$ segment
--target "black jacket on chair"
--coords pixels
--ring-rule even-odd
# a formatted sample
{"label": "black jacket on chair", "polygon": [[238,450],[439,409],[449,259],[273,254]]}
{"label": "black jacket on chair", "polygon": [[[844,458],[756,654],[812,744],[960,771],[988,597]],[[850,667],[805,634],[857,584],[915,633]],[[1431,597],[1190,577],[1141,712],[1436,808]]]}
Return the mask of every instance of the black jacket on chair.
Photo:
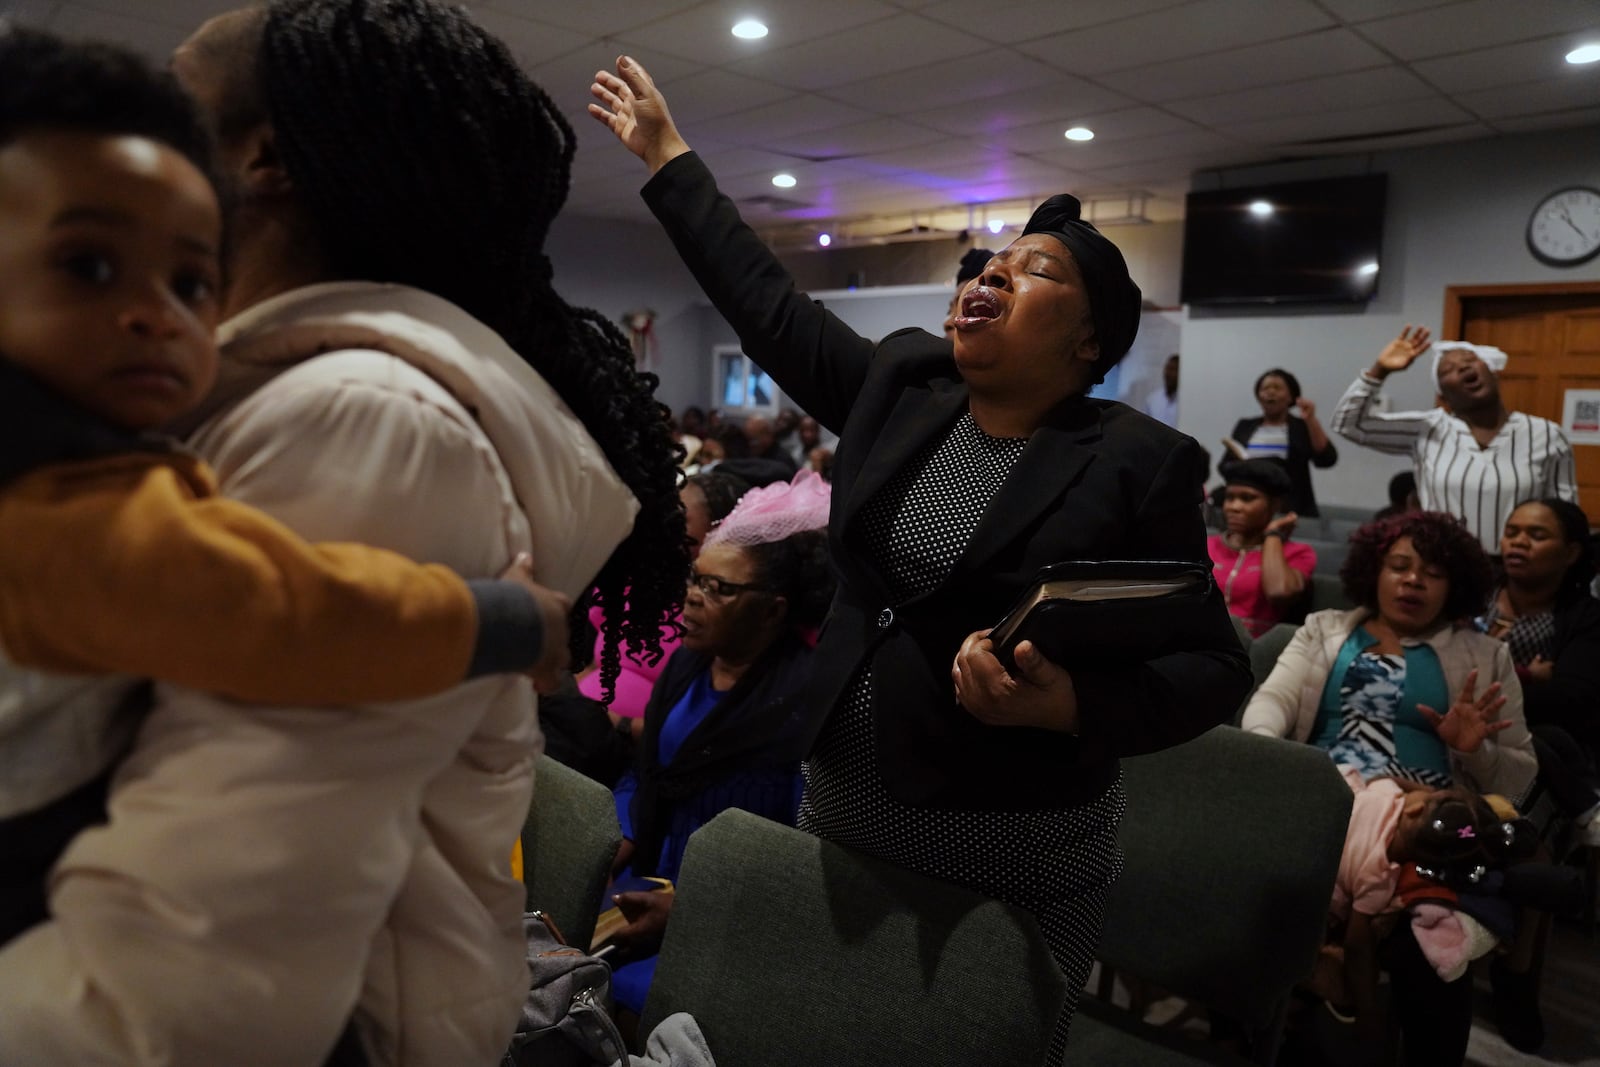
{"label": "black jacket on chair", "polygon": [[892,597],[866,546],[862,518],[866,502],[921,451],[942,438],[968,407],[968,392],[955,366],[950,342],[919,329],[901,330],[876,343],[858,335],[819,304],[798,293],[784,268],[744,222],[696,155],[689,153],[666,164],[646,185],[642,194],[713,304],[736,330],[746,352],[805,410],[841,438],[835,454],[830,547],[840,579],[838,595],[819,642],[813,670],[811,737],[845,695],[860,666],[871,664],[877,760],[885,783],[896,800],[921,807],[1011,810],[1060,808],[1090,801],[1115,781],[1118,759],[1180,743],[1229,718],[1252,684],[1250,670],[1219,594],[1215,596],[1215,626],[1201,647],[1145,661],[1137,670],[1074,673],[1080,709],[1079,736],[1024,727],[988,727],[955,704],[949,668],[964,637],[994,624],[1046,564],[1073,559],[1179,559],[1209,565],[1200,506],[1208,459],[1193,440],[1122,404],[1083,397],[1063,402],[1037,431],[984,513],[965,551],[941,587],[899,603]]}
{"label": "black jacket on chair", "polygon": [[[1338,454],[1331,440],[1323,452],[1315,452],[1312,446],[1309,430],[1303,419],[1290,417],[1288,421],[1288,453],[1285,462],[1292,486],[1288,507],[1302,517],[1316,517],[1320,515],[1311,481],[1310,466],[1329,468],[1337,462]],[[1265,421],[1262,417],[1239,419],[1231,437],[1241,445],[1246,445]],[[1227,463],[1235,461],[1225,454],[1218,466],[1218,473],[1225,477]]]}

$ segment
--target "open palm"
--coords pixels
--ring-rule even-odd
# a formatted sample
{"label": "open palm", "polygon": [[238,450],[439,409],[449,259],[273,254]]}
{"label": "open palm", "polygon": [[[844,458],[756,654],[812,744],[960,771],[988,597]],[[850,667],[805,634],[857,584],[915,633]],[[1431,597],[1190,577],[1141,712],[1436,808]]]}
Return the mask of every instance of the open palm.
{"label": "open palm", "polygon": [[1405,370],[1428,349],[1431,343],[1431,332],[1425,327],[1414,327],[1408,324],[1402,330],[1399,336],[1383,349],[1378,359],[1378,363],[1387,370],[1396,372]]}
{"label": "open palm", "polygon": [[1498,682],[1489,686],[1480,698],[1475,695],[1477,672],[1473,670],[1468,676],[1460,694],[1447,713],[1442,716],[1429,706],[1418,704],[1418,710],[1431,724],[1440,738],[1452,750],[1463,753],[1475,752],[1493,735],[1509,727],[1512,723],[1497,718],[1499,712],[1506,702]]}
{"label": "open palm", "polygon": [[608,128],[625,147],[647,163],[653,172],[670,159],[689,150],[679,134],[663,97],[644,68],[626,56],[617,61],[617,73],[598,71],[590,92],[598,102],[587,105],[589,113]]}

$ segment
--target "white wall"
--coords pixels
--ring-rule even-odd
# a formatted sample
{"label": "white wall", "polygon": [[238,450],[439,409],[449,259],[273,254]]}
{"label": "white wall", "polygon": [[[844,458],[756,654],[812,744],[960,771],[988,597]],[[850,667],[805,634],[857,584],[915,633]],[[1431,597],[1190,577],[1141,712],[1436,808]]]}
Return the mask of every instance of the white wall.
{"label": "white wall", "polygon": [[[1528,253],[1523,236],[1531,211],[1546,194],[1569,184],[1600,186],[1600,126],[1511,136],[1343,160],[1229,172],[1229,185],[1373,171],[1389,174],[1380,295],[1364,308],[1233,311],[1188,309],[1183,326],[1179,425],[1215,454],[1237,418],[1259,413],[1249,389],[1259,372],[1277,364],[1295,373],[1325,423],[1349,382],[1407,322],[1439,330],[1446,286],[1458,285],[1600,280],[1600,258],[1571,270],[1546,267]],[[1376,508],[1386,504],[1386,479],[1407,464],[1337,439],[1341,460],[1334,469],[1313,472],[1319,502]],[[1385,386],[1393,410],[1432,407],[1434,393],[1424,360]]]}
{"label": "white wall", "polygon": [[710,347],[701,340],[704,297],[659,226],[563,215],[556,220],[547,243],[547,252],[553,264],[555,289],[570,303],[597,310],[619,325],[624,312],[649,307],[659,314],[653,328],[657,339],[656,352],[643,367],[660,376],[659,398],[675,410],[691,404],[705,405],[711,389]]}

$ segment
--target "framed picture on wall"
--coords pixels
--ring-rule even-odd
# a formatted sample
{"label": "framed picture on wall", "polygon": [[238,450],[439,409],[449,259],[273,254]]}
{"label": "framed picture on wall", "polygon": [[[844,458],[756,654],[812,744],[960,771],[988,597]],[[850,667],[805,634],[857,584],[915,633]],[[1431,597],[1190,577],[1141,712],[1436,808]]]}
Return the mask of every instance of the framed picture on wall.
{"label": "framed picture on wall", "polygon": [[720,345],[713,348],[714,372],[712,406],[727,410],[774,413],[779,410],[781,394],[772,379],[749,359],[737,345]]}

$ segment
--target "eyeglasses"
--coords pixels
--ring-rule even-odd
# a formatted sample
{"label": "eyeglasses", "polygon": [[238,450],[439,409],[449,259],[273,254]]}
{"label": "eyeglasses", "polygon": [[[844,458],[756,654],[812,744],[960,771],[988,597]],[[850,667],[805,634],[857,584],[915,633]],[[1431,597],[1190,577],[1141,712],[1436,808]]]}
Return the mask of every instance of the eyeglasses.
{"label": "eyeglasses", "polygon": [[766,587],[753,583],[736,583],[728,581],[718,576],[703,574],[695,570],[691,570],[688,580],[689,585],[697,588],[707,596],[720,601],[729,600],[747,591],[768,591]]}

